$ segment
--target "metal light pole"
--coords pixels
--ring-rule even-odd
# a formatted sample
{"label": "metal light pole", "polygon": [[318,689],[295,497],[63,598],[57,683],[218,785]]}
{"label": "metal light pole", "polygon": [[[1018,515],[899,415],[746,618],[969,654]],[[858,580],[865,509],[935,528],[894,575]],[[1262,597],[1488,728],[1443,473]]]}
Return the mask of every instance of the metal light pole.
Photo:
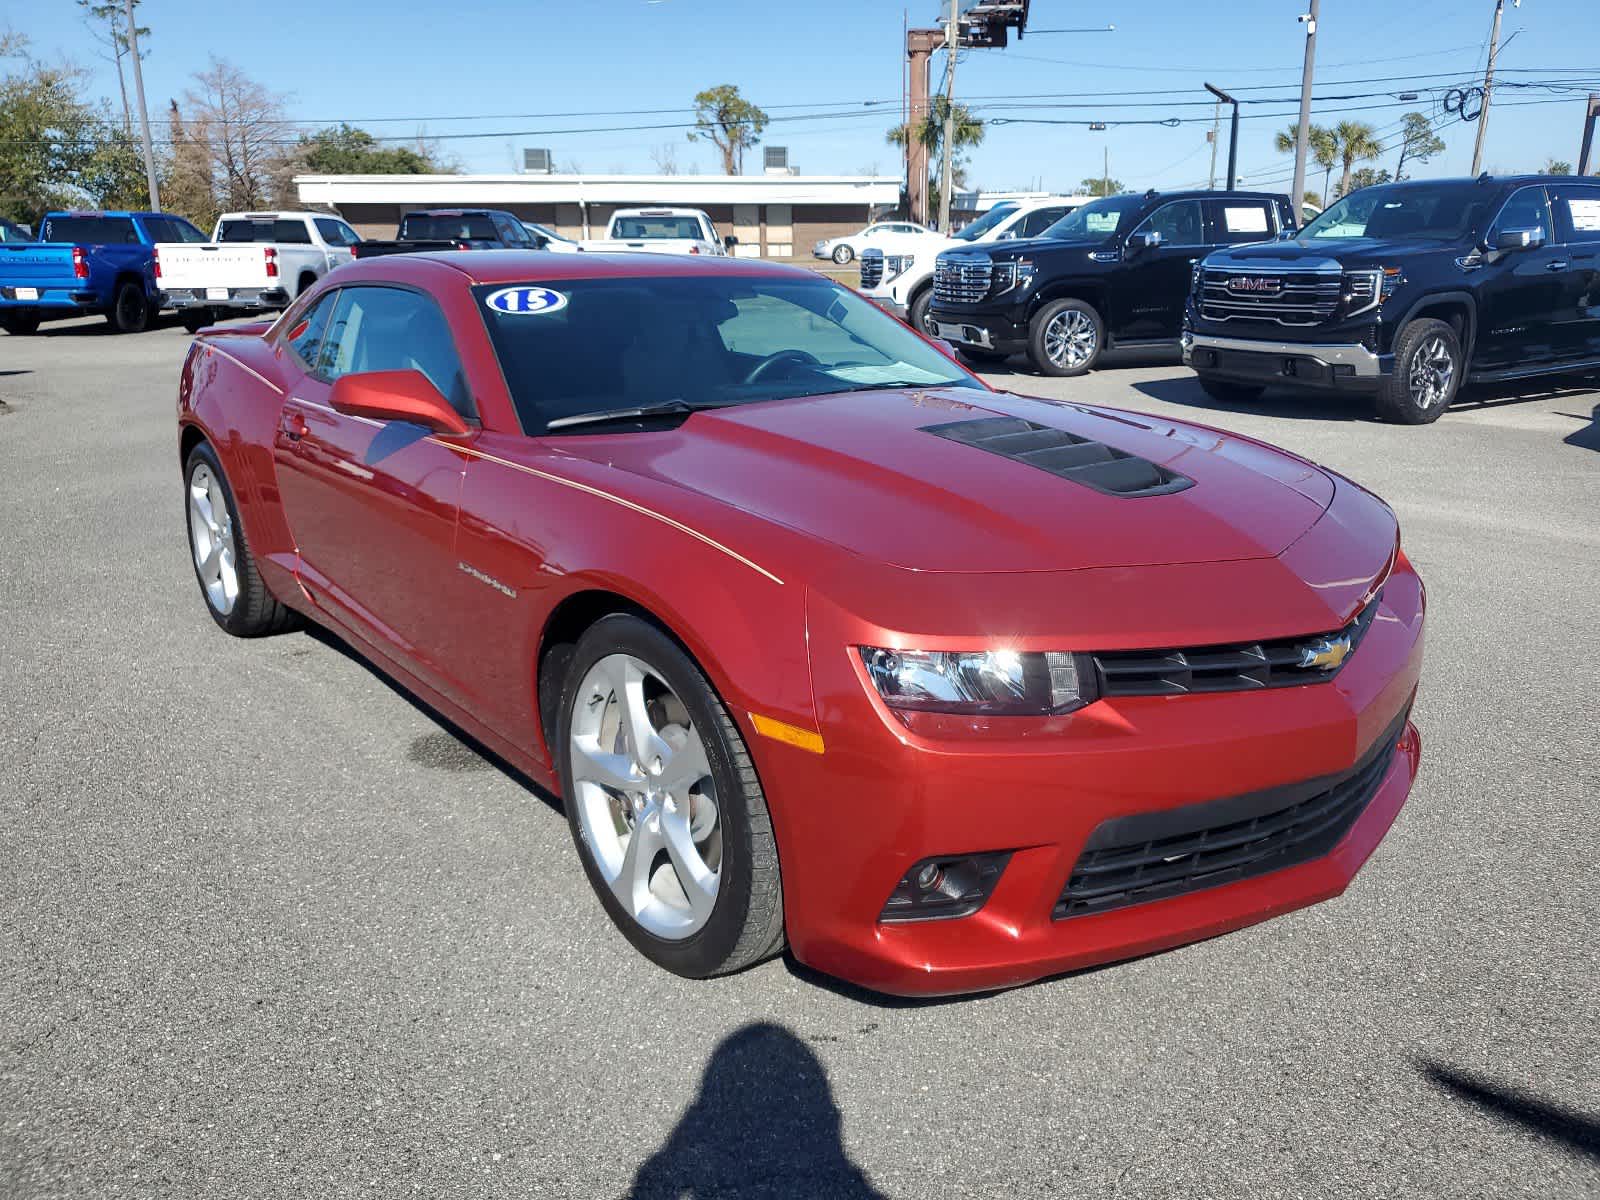
{"label": "metal light pole", "polygon": [[1232,106],[1229,155],[1227,173],[1227,191],[1234,190],[1236,179],[1237,143],[1239,128],[1239,101],[1208,82],[1203,87],[1219,100]]}
{"label": "metal light pole", "polygon": [[954,124],[953,88],[959,47],[959,14],[956,0],[948,0],[948,11],[945,33],[945,48],[947,56],[947,66],[945,95],[946,103],[943,124],[944,153],[941,172],[939,231],[948,237],[950,228],[951,192],[953,184]]}
{"label": "metal light pole", "polygon": [[1596,123],[1600,116],[1600,94],[1591,94],[1588,99],[1585,125],[1577,171],[1578,176],[1587,176]]}
{"label": "metal light pole", "polygon": [[1292,201],[1297,223],[1304,218],[1301,216],[1304,200],[1306,165],[1308,153],[1316,36],[1319,7],[1319,0],[1310,0],[1310,11],[1299,19],[1307,26],[1300,105],[1296,141]]}
{"label": "metal light pole", "polygon": [[141,69],[137,27],[134,11],[134,0],[125,0],[125,9],[128,26],[127,30],[138,104],[149,198],[152,211],[160,211],[160,197]]}
{"label": "metal light pole", "polygon": [[1471,171],[1472,176],[1476,176],[1480,173],[1482,157],[1489,117],[1492,95],[1493,78],[1504,6],[1504,0],[1496,0],[1483,91],[1483,101],[1477,129]]}

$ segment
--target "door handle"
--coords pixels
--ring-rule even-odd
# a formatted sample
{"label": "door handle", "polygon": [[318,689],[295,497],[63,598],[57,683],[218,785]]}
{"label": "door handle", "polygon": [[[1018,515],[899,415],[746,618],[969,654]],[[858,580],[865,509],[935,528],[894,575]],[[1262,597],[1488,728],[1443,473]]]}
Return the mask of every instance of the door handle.
{"label": "door handle", "polygon": [[1556,260],[1547,264],[1547,270],[1552,272],[1567,269],[1570,265],[1568,261],[1564,260]]}
{"label": "door handle", "polygon": [[309,431],[309,427],[303,416],[299,413],[294,411],[284,411],[280,423],[280,429],[289,441],[298,442]]}

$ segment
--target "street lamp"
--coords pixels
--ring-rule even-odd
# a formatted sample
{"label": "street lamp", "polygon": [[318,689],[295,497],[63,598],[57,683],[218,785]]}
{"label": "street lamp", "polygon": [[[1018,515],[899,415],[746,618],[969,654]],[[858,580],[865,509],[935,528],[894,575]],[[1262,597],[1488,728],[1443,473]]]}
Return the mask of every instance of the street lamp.
{"label": "street lamp", "polygon": [[1227,190],[1234,191],[1236,180],[1237,140],[1239,129],[1239,101],[1208,82],[1203,87],[1220,101],[1232,105],[1232,112],[1230,130],[1230,144],[1227,175]]}

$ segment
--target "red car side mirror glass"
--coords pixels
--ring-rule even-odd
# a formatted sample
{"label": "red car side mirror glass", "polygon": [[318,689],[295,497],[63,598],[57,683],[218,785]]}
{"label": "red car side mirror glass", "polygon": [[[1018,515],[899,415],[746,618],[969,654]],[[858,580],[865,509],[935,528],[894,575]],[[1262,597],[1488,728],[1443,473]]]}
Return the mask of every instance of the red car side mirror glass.
{"label": "red car side mirror glass", "polygon": [[330,399],[333,408],[344,414],[382,421],[397,420],[420,425],[440,434],[461,435],[469,432],[470,427],[428,378],[420,371],[408,369],[367,372],[342,376],[333,383]]}

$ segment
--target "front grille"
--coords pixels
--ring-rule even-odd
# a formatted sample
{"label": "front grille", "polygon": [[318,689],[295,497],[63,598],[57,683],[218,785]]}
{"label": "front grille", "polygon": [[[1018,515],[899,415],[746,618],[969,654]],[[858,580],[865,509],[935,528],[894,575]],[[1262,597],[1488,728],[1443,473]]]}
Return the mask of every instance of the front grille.
{"label": "front grille", "polygon": [[1256,642],[1160,650],[1097,652],[1093,656],[1102,696],[1112,697],[1243,691],[1317,683],[1331,679],[1359,645],[1376,615],[1380,596],[1375,596],[1349,624],[1337,632]]}
{"label": "front grille", "polygon": [[884,270],[884,257],[882,251],[874,250],[867,250],[860,256],[860,288],[868,289],[876,287],[881,283]]}
{"label": "front grille", "polygon": [[1054,909],[1055,919],[1089,915],[1195,892],[1308,862],[1329,853],[1351,828],[1376,793],[1392,760],[1408,714],[1404,711],[1352,770],[1337,775],[1237,797],[1110,819],[1092,832]]}
{"label": "front grille", "polygon": [[[1341,274],[1322,272],[1275,272],[1205,267],[1201,274],[1200,313],[1205,320],[1222,322],[1239,320],[1288,326],[1310,326],[1320,324],[1333,317],[1341,301],[1343,282]],[[1252,284],[1260,290],[1243,290]]]}
{"label": "front grille", "polygon": [[934,278],[934,302],[946,304],[972,304],[980,302],[988,295],[992,280],[993,267],[990,259],[954,258],[941,256],[936,262]]}
{"label": "front grille", "polygon": [[1100,442],[1018,418],[993,417],[922,427],[922,431],[1029,465],[1109,495],[1128,497],[1167,495],[1195,486],[1191,479],[1135,455]]}

